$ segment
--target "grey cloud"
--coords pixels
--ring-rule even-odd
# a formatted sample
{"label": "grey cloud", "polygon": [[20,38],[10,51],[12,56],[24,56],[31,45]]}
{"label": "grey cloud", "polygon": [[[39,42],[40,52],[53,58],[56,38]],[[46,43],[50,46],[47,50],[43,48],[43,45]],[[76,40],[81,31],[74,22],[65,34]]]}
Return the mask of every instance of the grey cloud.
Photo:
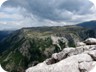
{"label": "grey cloud", "polygon": [[78,12],[76,13],[83,11],[81,12],[86,12],[87,14],[87,12],[93,5],[94,4],[87,0],[68,0],[70,1],[67,0],[66,1],[61,4],[60,4],[59,8],[61,9],[65,9],[72,12]]}
{"label": "grey cloud", "polygon": [[41,18],[42,19],[47,19],[55,21],[67,21],[71,20],[71,19],[75,14],[82,15],[89,14],[91,13],[90,8],[94,5],[88,0],[9,0],[2,5],[4,6],[18,7],[19,6],[26,9],[28,12],[33,14]]}

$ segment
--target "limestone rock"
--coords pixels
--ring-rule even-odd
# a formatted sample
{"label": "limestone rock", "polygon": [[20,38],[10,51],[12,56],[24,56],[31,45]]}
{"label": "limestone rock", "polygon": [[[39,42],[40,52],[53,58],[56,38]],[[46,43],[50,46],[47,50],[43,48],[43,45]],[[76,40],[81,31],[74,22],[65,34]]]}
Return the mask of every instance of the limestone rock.
{"label": "limestone rock", "polygon": [[87,45],[83,42],[77,42],[76,46],[78,46],[76,47],[83,46]]}
{"label": "limestone rock", "polygon": [[93,66],[91,70],[88,72],[96,72],[96,63],[93,63],[92,66]]}
{"label": "limestone rock", "polygon": [[68,40],[64,37],[51,36],[52,41],[53,45],[57,45],[55,46],[59,47],[60,50],[62,50],[62,48],[60,44],[61,41],[65,46],[66,47],[68,47]]}
{"label": "limestone rock", "polygon": [[91,45],[94,44],[95,41],[94,40],[87,43],[88,40],[90,40],[89,38],[87,41],[86,39],[86,44],[89,44],[90,42],[90,45],[86,45],[84,44],[83,46],[83,43],[77,47],[75,48],[70,47],[64,48],[61,52],[52,54],[51,58],[47,59],[43,62],[33,67],[28,68],[26,71],[27,72],[87,72],[91,71],[92,72],[92,68],[93,70],[96,64],[96,45]]}
{"label": "limestone rock", "polygon": [[96,61],[96,50],[92,51],[91,50],[88,54]]}
{"label": "limestone rock", "polygon": [[85,43],[88,45],[94,45],[95,44],[96,46],[96,39],[94,38],[89,38],[85,40]]}
{"label": "limestone rock", "polygon": [[96,62],[83,62],[79,64],[79,66],[80,72],[88,72],[94,67],[94,63],[96,66]]}
{"label": "limestone rock", "polygon": [[[91,62],[92,60],[91,56],[87,54],[78,54],[80,55],[75,55],[67,58],[63,60],[62,60],[59,62],[55,64],[49,65],[45,64],[45,62],[41,63],[34,67],[32,67],[26,70],[26,72],[80,72],[79,67],[79,63],[87,62]],[[81,66],[81,68],[82,68],[82,67]]]}

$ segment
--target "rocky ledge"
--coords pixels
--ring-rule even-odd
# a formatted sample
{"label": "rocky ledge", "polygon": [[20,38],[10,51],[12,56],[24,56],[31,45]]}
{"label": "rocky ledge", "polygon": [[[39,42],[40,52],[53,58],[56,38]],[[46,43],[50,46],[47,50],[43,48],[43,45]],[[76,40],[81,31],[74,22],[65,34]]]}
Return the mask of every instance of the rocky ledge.
{"label": "rocky ledge", "polygon": [[54,53],[51,58],[45,60],[44,62],[40,63],[37,65],[33,67],[28,68],[26,71],[27,72],[93,72],[90,70],[94,69],[94,68],[96,65],[96,39],[92,38],[88,38],[90,39],[87,39],[83,42],[78,42],[77,46],[78,45],[76,48],[64,48],[61,52],[57,53]]}

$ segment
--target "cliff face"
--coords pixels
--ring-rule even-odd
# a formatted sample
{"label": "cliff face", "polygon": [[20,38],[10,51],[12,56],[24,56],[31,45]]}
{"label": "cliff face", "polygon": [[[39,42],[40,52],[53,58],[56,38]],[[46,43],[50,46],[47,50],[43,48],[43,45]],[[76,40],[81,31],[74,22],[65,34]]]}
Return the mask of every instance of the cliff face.
{"label": "cliff face", "polygon": [[4,69],[5,69],[10,72],[24,72],[25,70],[26,69],[32,66],[34,66],[48,58],[50,58],[53,53],[59,52],[63,49],[67,47],[74,47],[74,49],[77,45],[77,42],[83,41],[85,39],[91,37],[96,37],[96,32],[93,30],[86,29],[78,26],[67,26],[63,27],[45,27],[29,28],[25,28],[18,30],[14,32],[2,41],[2,43],[0,43],[0,62]]}
{"label": "cliff face", "polygon": [[[75,48],[71,48],[70,46],[70,48],[66,48],[61,51],[61,52],[53,54],[51,57],[51,58],[48,59],[44,61],[44,62],[37,65],[33,67],[31,67],[25,71],[28,72],[90,72],[96,65],[96,45],[91,42],[94,42],[94,40],[96,40],[96,39],[90,38],[89,40],[88,38],[85,42],[85,44],[85,45],[81,45],[81,46]],[[89,43],[87,46],[86,44]]]}

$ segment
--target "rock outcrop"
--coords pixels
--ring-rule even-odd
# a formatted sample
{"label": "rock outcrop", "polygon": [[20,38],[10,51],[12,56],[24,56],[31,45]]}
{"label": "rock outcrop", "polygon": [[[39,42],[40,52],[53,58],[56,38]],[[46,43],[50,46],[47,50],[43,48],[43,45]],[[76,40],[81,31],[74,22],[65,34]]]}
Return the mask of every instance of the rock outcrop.
{"label": "rock outcrop", "polygon": [[[40,63],[37,65],[33,67],[31,67],[25,71],[28,72],[90,72],[96,65],[96,44],[91,42],[94,42],[92,41],[91,40],[92,39],[87,39],[86,41],[83,41],[86,43],[79,44],[81,45],[75,48],[66,48],[62,50],[62,51],[58,53],[54,53],[51,58],[48,59],[41,63]],[[88,40],[89,40],[90,40],[89,42]],[[88,42],[87,44],[87,40]]]}
{"label": "rock outcrop", "polygon": [[89,38],[85,40],[85,43],[88,45],[92,45],[96,44],[96,39],[94,38]]}
{"label": "rock outcrop", "polygon": [[83,46],[87,45],[83,42],[77,42],[76,46],[78,46],[76,47]]}
{"label": "rock outcrop", "polygon": [[64,46],[67,47],[68,47],[68,40],[64,37],[51,36],[52,41],[53,45],[56,45],[61,51],[62,49],[62,48],[60,44],[60,42],[66,45]]}

